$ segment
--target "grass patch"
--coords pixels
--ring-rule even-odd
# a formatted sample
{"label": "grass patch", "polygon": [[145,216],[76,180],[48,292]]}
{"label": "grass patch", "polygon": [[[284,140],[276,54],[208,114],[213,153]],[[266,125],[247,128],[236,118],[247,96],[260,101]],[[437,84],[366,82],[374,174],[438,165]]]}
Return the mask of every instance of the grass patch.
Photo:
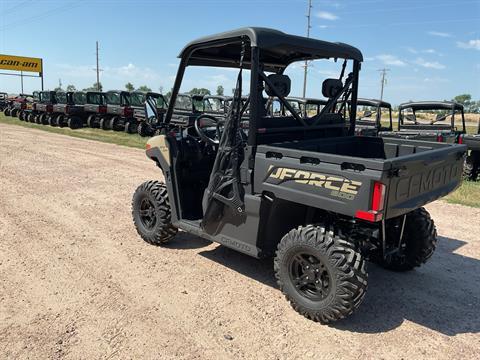
{"label": "grass patch", "polygon": [[67,128],[60,128],[47,125],[42,125],[21,121],[17,118],[7,117],[2,113],[0,113],[0,123],[17,125],[29,128],[34,128],[45,131],[69,136],[108,143],[111,143],[124,146],[136,148],[144,149],[148,138],[143,138],[136,134],[128,134],[123,132],[107,131],[99,129],[85,128],[74,130]]}
{"label": "grass patch", "polygon": [[448,195],[444,198],[448,203],[459,204],[474,207],[480,208],[480,182],[476,182],[464,181],[460,187],[454,192]]}

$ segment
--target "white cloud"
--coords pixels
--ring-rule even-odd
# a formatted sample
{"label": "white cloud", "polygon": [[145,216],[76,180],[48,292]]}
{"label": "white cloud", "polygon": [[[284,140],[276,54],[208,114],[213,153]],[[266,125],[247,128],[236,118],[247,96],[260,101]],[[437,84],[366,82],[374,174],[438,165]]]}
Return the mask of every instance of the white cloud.
{"label": "white cloud", "polygon": [[427,61],[422,58],[418,58],[415,60],[415,64],[426,68],[439,69],[444,69],[446,66],[440,63],[435,61],[431,62]]}
{"label": "white cloud", "polygon": [[474,40],[470,40],[467,42],[457,42],[457,46],[464,49],[471,49],[480,50],[480,39],[472,39]]}
{"label": "white cloud", "polygon": [[436,77],[432,77],[434,78],[424,78],[423,81],[429,83],[448,83],[449,81],[448,79],[444,78]]}
{"label": "white cloud", "polygon": [[334,21],[333,20],[338,20],[338,16],[330,12],[325,11],[321,11],[316,13],[316,17],[317,17],[321,19]]}
{"label": "white cloud", "polygon": [[324,29],[329,27],[326,25],[319,25],[318,28]]}
{"label": "white cloud", "polygon": [[452,35],[450,33],[434,31],[428,31],[428,34],[432,36],[443,37],[452,37]]}
{"label": "white cloud", "polygon": [[382,55],[377,55],[375,58],[381,61],[386,65],[397,66],[405,66],[406,64],[404,61],[393,55],[389,54],[380,54]]}

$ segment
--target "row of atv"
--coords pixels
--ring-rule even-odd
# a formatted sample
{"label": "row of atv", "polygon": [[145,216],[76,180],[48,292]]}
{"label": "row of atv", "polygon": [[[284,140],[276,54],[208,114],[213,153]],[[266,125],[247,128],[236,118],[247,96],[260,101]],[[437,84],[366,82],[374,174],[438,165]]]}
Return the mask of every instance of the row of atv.
{"label": "row of atv", "polygon": [[165,108],[165,100],[161,94],[153,93],[118,91],[98,92],[94,91],[80,92],[39,91],[32,94],[21,94],[13,98],[6,98],[2,110],[6,116],[17,117],[21,120],[39,124],[63,127],[67,126],[75,130],[83,127],[100,128],[106,130],[124,131],[128,133],[140,132],[145,136],[147,132],[145,124],[147,119],[144,113],[146,98],[153,99],[160,108]]}

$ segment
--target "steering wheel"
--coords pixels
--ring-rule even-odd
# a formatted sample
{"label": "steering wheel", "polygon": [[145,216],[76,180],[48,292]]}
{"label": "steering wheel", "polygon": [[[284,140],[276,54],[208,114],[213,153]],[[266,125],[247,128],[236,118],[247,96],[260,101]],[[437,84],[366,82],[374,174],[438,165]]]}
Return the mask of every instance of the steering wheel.
{"label": "steering wheel", "polygon": [[[219,121],[215,116],[204,114],[195,119],[194,126],[196,131],[201,140],[208,144],[216,146],[219,144],[221,134],[220,129],[220,125]],[[215,127],[215,133],[213,134],[212,127]],[[205,130],[210,129],[207,131]]]}

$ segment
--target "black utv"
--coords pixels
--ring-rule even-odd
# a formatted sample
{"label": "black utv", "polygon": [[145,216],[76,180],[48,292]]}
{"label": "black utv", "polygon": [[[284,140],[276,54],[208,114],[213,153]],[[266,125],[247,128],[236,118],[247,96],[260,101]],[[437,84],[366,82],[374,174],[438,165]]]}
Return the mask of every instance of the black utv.
{"label": "black utv", "polygon": [[8,94],[4,92],[0,92],[0,111],[4,111],[4,110],[7,105]]}
{"label": "black utv", "polygon": [[[355,136],[358,85],[362,53],[352,46],[307,38],[263,28],[244,28],[199,39],[188,44],[180,54],[181,61],[160,135],[150,139],[147,144],[147,155],[162,170],[164,182],[152,180],[140,185],[134,194],[132,207],[134,224],[141,237],[149,243],[161,245],[174,238],[179,229],[221,244],[257,258],[274,257],[274,268],[278,286],[297,312],[313,320],[327,323],[347,317],[361,304],[367,288],[367,259],[398,272],[410,270],[426,262],[434,253],[437,236],[433,220],[422,206],[451,192],[461,184],[465,145],[377,137]],[[235,95],[227,115],[217,117],[210,114],[179,116],[174,111],[186,66],[230,67],[238,71]],[[338,77],[326,79],[320,85],[327,102],[321,111],[307,122],[293,108],[286,99],[291,90],[291,79],[284,73],[290,64],[307,60],[339,61]],[[289,116],[273,117],[267,113],[265,96],[278,98],[289,112]],[[239,129],[248,106],[249,132]],[[350,100],[349,118],[342,115]],[[242,102],[242,93],[249,94],[246,103]],[[244,70],[249,70],[248,81],[244,80]]]}
{"label": "black utv", "polygon": [[460,135],[466,133],[465,126],[464,110],[463,105],[458,103],[449,101],[419,101],[417,102],[411,102],[400,104],[398,110],[398,126],[397,131],[383,132],[380,135],[384,137],[392,137],[419,140],[423,140],[452,143],[457,143]]}
{"label": "black utv", "polygon": [[468,180],[472,181],[476,181],[480,174],[480,121],[477,130],[477,134],[467,134],[461,135],[459,139],[459,143],[467,145],[468,149],[468,155],[465,161],[464,168],[464,177]]}
{"label": "black utv", "polygon": [[99,127],[100,120],[106,116],[107,109],[105,96],[105,92],[89,91],[85,93],[86,97],[84,106],[84,113],[87,118],[86,123],[87,126],[92,128]]}
{"label": "black utv", "polygon": [[38,124],[48,125],[51,117],[53,113],[53,105],[56,104],[56,91],[41,91],[39,94],[39,101],[35,103],[35,107],[33,120]]}
{"label": "black utv", "polygon": [[[356,134],[366,136],[377,136],[379,132],[386,131],[392,131],[392,107],[390,103],[380,100],[359,98],[357,101],[357,111],[358,117],[356,121]],[[386,113],[388,117],[388,126],[384,126],[382,123],[382,116]]]}
{"label": "black utv", "polygon": [[67,126],[72,129],[82,128],[86,123],[86,113],[84,107],[87,99],[85,92],[57,92],[57,103],[53,107],[53,113],[50,119],[50,125],[54,126],[63,127]]}
{"label": "black utv", "polygon": [[98,127],[104,130],[110,130],[121,131],[123,130],[128,133],[134,133],[137,131],[136,126],[136,121],[133,115],[133,109],[131,106],[131,93],[127,91],[112,91],[105,92],[105,97],[107,108],[106,115],[101,118]]}
{"label": "black utv", "polygon": [[[137,122],[137,132],[141,137],[152,136],[155,132],[159,123],[163,121],[163,117],[166,111],[167,103],[165,97],[161,94],[153,92],[132,92],[131,97],[131,104],[133,109],[134,115],[133,115]],[[153,114],[147,115],[145,109],[145,102],[149,102],[151,107],[155,108],[159,118]]]}

